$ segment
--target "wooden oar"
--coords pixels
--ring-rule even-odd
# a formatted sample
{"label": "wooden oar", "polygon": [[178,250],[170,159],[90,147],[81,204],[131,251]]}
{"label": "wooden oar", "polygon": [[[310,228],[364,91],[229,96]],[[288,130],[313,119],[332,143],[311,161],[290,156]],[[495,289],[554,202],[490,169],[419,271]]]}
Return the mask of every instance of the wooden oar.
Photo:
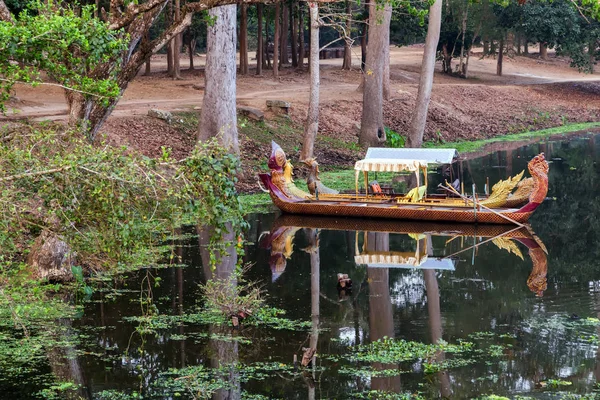
{"label": "wooden oar", "polygon": [[525,225],[516,221],[511,218],[506,216],[479,203],[474,200],[467,197],[461,194],[453,187],[446,181],[445,182],[447,187],[441,186],[443,188],[453,193],[463,199],[463,200],[472,202],[476,206],[481,207],[519,226],[520,227],[525,227]]}

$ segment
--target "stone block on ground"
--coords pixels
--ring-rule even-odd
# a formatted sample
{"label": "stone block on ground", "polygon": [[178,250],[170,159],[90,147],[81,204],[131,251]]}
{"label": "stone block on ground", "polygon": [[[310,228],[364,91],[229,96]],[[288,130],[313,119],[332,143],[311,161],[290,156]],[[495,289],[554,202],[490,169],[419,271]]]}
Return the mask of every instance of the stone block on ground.
{"label": "stone block on ground", "polygon": [[252,119],[256,121],[263,121],[264,119],[264,113],[260,110],[252,107],[244,106],[237,106],[237,110],[238,114],[242,115],[248,118]]}
{"label": "stone block on ground", "polygon": [[164,110],[155,109],[151,109],[149,110],[148,111],[148,116],[167,121],[170,124],[173,118],[173,114],[169,112]]}
{"label": "stone block on ground", "polygon": [[286,101],[280,100],[266,100],[266,105],[273,111],[277,113],[281,113],[288,114],[291,106],[291,103]]}

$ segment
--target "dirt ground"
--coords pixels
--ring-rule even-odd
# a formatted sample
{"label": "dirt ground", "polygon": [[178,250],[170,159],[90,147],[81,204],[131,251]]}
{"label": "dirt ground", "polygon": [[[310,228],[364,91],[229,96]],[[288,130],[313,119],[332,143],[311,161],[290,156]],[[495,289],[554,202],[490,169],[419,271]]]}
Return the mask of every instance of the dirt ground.
{"label": "dirt ground", "polygon": [[[502,77],[495,76],[496,60],[491,58],[482,59],[476,48],[470,59],[468,80],[441,74],[438,62],[424,140],[469,140],[560,125],[569,122],[598,121],[600,116],[600,73],[585,75],[569,67],[569,61],[551,54],[549,60],[542,60],[535,54],[505,58]],[[160,156],[162,146],[172,147],[174,156],[183,156],[193,147],[193,134],[147,116],[148,110],[191,111],[201,109],[204,82],[203,69],[204,55],[194,57],[195,71],[183,69],[183,80],[174,80],[166,76],[166,56],[157,55],[152,58],[152,72],[150,76],[140,75],[132,82],[102,131],[109,143],[132,146],[149,156]],[[328,139],[350,143],[356,142],[360,124],[362,95],[357,89],[361,78],[360,66],[360,48],[356,48],[353,57],[354,70],[341,71],[342,59],[321,60],[321,113],[316,156],[334,164],[352,164],[353,155],[340,149],[335,155],[331,153]],[[266,110],[266,99],[286,100],[292,103],[290,115],[293,126],[301,128],[308,100],[308,71],[291,68],[282,69],[279,80],[273,79],[271,70],[264,71],[262,76],[256,76],[252,67],[248,76],[238,76],[237,104]],[[407,132],[417,91],[422,51],[422,46],[392,47],[390,72],[393,97],[384,104],[385,124],[400,134]],[[36,88],[22,85],[17,87],[4,120],[29,118],[34,119],[64,119],[67,111],[62,88],[42,85]],[[259,158],[266,149],[265,143],[253,143],[253,138],[241,137],[245,158]],[[299,134],[287,143],[281,143],[288,152],[302,142]],[[182,67],[187,68],[187,56],[182,54]]]}

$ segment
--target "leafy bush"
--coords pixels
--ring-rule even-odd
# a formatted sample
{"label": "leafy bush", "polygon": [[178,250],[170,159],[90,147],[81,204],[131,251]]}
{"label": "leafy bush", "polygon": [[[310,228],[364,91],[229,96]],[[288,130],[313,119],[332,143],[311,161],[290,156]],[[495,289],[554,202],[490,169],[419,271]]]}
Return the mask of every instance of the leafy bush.
{"label": "leafy bush", "polygon": [[157,254],[153,247],[184,223],[213,225],[217,233],[228,227],[238,232],[244,224],[234,185],[239,165],[237,159],[214,143],[200,145],[184,160],[172,160],[166,151],[163,158],[159,160],[141,156],[126,149],[108,146],[98,147],[89,144],[82,135],[57,125],[7,127],[0,131],[0,244],[5,251],[0,263],[22,260],[33,238],[46,228],[62,237],[76,252],[79,263],[89,267],[103,268],[118,263],[146,263],[154,261]]}
{"label": "leafy bush", "polygon": [[386,143],[388,147],[398,148],[402,148],[405,147],[406,139],[406,137],[394,131],[387,127],[385,127],[386,139]]}

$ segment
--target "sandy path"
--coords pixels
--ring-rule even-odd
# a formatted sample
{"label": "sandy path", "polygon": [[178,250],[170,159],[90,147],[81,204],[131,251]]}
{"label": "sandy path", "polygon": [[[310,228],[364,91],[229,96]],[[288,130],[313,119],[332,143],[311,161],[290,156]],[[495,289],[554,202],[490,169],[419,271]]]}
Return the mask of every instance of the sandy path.
{"label": "sandy path", "polygon": [[[201,106],[203,91],[195,89],[193,85],[203,86],[203,75],[198,69],[194,71],[183,70],[183,80],[173,80],[165,76],[166,57],[158,54],[152,60],[152,76],[140,76],[131,83],[112,115],[118,117],[147,114],[148,109],[157,108],[168,110],[187,110]],[[484,85],[493,86],[546,84],[550,83],[600,80],[600,74],[585,75],[569,67],[567,60],[554,58],[549,61],[523,57],[507,58],[504,65],[504,77],[495,76],[496,60],[490,58],[482,59],[475,52],[470,61],[470,79],[464,80],[437,73],[434,80],[434,88],[455,85]],[[239,77],[237,103],[264,109],[266,99],[280,99],[305,104],[308,100],[308,76],[306,72],[300,73],[291,68],[282,70],[279,82],[270,78],[270,71],[265,71],[263,78],[254,75]],[[66,117],[67,109],[62,89],[43,85],[35,88],[19,84],[15,94],[19,101],[9,105],[9,113],[0,119],[42,118],[62,119]],[[321,60],[322,77],[321,88],[321,102],[325,104],[337,100],[361,100],[361,94],[356,90],[361,79],[360,70],[340,71],[341,59]],[[416,46],[391,49],[391,77],[394,94],[415,93],[423,49]],[[195,57],[196,68],[203,67],[205,56]],[[359,65],[360,52],[358,48],[353,55],[353,65]],[[182,65],[188,65],[184,55]]]}

